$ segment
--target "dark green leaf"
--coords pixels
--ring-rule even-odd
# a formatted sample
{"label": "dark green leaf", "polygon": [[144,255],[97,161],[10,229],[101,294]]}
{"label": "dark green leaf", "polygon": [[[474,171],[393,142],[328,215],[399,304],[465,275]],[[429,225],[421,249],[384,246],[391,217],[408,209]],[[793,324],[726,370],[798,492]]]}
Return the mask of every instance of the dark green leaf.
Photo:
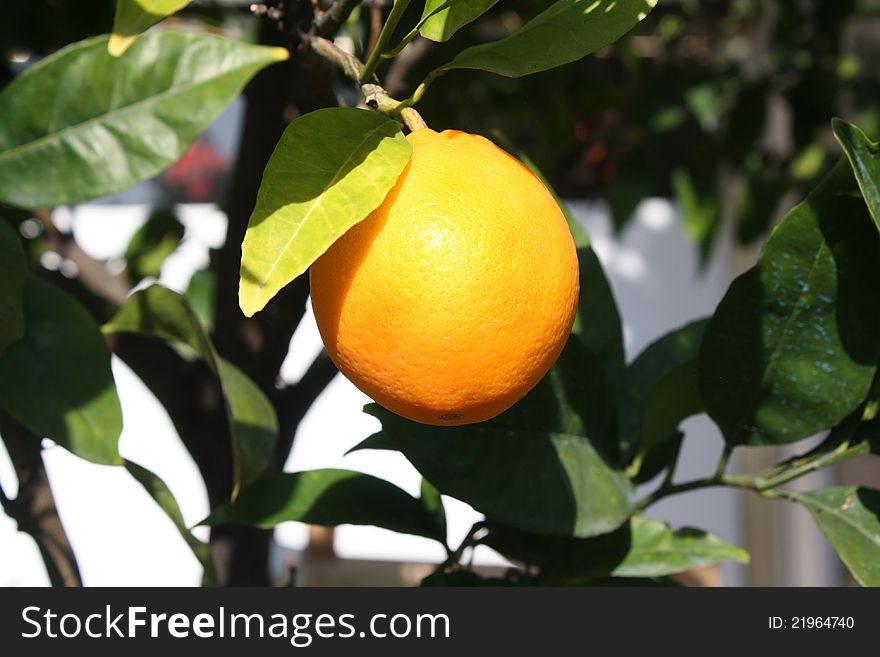
{"label": "dark green leaf", "polygon": [[389,435],[380,432],[369,436],[347,451],[346,455],[350,454],[357,451],[366,449],[387,450],[391,451],[396,450],[395,446]]}
{"label": "dark green leaf", "polygon": [[285,49],[262,47],[194,32],[153,31],[145,34],[121,58],[113,58],[107,51],[108,36],[78,42],[37,63],[0,92],[0,200],[23,207],[44,207],[69,204],[118,192],[155,175],[179,158],[194,139],[223,111],[257,70],[288,57]]}
{"label": "dark green leaf", "polygon": [[399,124],[375,112],[349,108],[327,108],[301,116],[287,127],[268,163],[243,243],[239,303],[245,315],[250,316],[262,309],[277,292],[299,275],[342,235],[380,205],[408,163],[412,148],[402,133]]}
{"label": "dark green leaf", "polygon": [[850,167],[842,160],[803,203],[794,208],[774,231],[762,251],[758,265],[733,282],[708,325],[700,354],[700,388],[705,406],[729,443],[782,444],[810,436],[839,422],[861,403],[868,391],[879,359],[877,335],[880,331],[880,301],[866,281],[877,280],[880,261],[880,240],[856,188]]}
{"label": "dark green leaf", "polygon": [[421,483],[420,494],[420,498],[424,506],[435,519],[435,524],[441,531],[442,535],[445,540],[447,524],[445,510],[440,492],[427,480],[423,478]]}
{"label": "dark green leaf", "polygon": [[368,405],[365,410],[381,420],[384,432],[422,474],[443,493],[467,502],[492,520],[538,533],[585,537],[609,532],[622,524],[632,511],[631,486],[623,474],[610,468],[588,439],[577,433],[583,430],[583,422],[569,407],[559,388],[560,380],[552,372],[537,387],[511,409],[489,422],[458,427],[436,427],[408,421],[375,405]]}
{"label": "dark green leaf", "polygon": [[166,258],[175,252],[184,235],[184,228],[173,212],[165,211],[158,211],[149,217],[147,221],[132,237],[126,249],[124,256],[127,263],[128,278],[133,286],[148,277],[158,278],[161,272],[161,268]]}
{"label": "dark green leaf", "polygon": [[870,141],[862,130],[835,117],[832,121],[832,128],[835,136],[851,165],[858,183],[875,223],[880,229],[880,144]]}
{"label": "dark green leaf", "polygon": [[479,17],[495,4],[499,0],[426,0],[419,31],[422,36],[431,40],[441,42],[448,40],[457,30]]}
{"label": "dark green leaf", "polygon": [[437,70],[435,74],[463,68],[484,70],[509,77],[518,77],[550,69],[579,59],[620,38],[646,16],[656,4],[657,0],[557,0],[546,10],[509,36],[499,41],[473,46],[462,51],[449,63]]}
{"label": "dark green leaf", "polygon": [[135,463],[125,460],[124,464],[129,473],[142,485],[158,505],[167,515],[204,569],[206,581],[216,583],[216,576],[209,546],[195,538],[187,527],[177,501],[162,479],[150,471]]}
{"label": "dark green leaf", "polygon": [[673,436],[679,422],[701,410],[696,363],[703,334],[708,320],[703,318],[665,335],[647,347],[626,370],[617,417],[619,439],[625,458],[630,459],[639,452],[643,457],[652,446]]}
{"label": "dark green leaf", "polygon": [[107,333],[130,332],[153,336],[190,350],[210,367],[218,377],[223,393],[232,436],[234,467],[233,497],[244,486],[256,479],[265,469],[273,452],[278,430],[277,420],[271,403],[254,383],[236,367],[218,356],[210,339],[185,297],[158,285],[153,285],[133,294],[103,330]]}
{"label": "dark green leaf", "polygon": [[178,11],[189,4],[190,0],[116,0],[117,6],[114,21],[113,32],[108,44],[108,51],[114,56],[120,56],[130,47],[137,37],[141,33],[164,18]]}
{"label": "dark green leaf", "polygon": [[234,504],[225,504],[215,509],[202,524],[213,525],[232,523],[243,523],[270,529],[284,521],[295,521],[328,526],[347,524],[376,526],[402,533],[417,535],[441,541],[444,537],[433,516],[420,501],[388,482],[372,476],[352,471],[335,469],[320,469],[296,473],[287,473],[260,480],[242,492]]}
{"label": "dark green leaf", "polygon": [[23,292],[25,276],[25,258],[20,239],[11,226],[5,222],[0,221],[0,354],[10,344],[20,339],[24,334]]}
{"label": "dark green leaf", "polygon": [[804,493],[787,493],[785,496],[804,505],[810,512],[823,534],[831,543],[855,579],[864,586],[880,587],[880,491],[854,486],[837,486]]}
{"label": "dark green leaf", "polygon": [[24,295],[25,334],[23,338],[9,346],[0,356],[0,405],[35,435],[49,438],[79,457],[100,464],[120,465],[117,443],[122,427],[121,409],[110,365],[110,353],[96,324],[87,311],[65,293],[32,275],[25,280]]}
{"label": "dark green leaf", "polygon": [[782,176],[772,174],[762,168],[757,171],[750,173],[740,189],[736,209],[736,231],[739,242],[743,244],[750,244],[769,230],[783,197],[789,189],[790,182]]}

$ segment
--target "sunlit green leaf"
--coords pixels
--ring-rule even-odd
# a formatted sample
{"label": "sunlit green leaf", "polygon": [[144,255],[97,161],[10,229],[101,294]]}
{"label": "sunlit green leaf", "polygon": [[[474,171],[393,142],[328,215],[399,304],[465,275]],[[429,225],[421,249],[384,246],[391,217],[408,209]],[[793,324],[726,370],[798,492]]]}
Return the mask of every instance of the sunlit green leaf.
{"label": "sunlit green leaf", "polygon": [[802,504],[808,509],[822,532],[831,543],[855,579],[864,586],[880,587],[880,491],[856,486],[837,486],[804,493],[788,493],[786,496]]}
{"label": "sunlit green leaf", "polygon": [[431,40],[440,42],[448,40],[457,30],[479,17],[495,4],[499,0],[426,0],[419,31],[422,36]]}
{"label": "sunlit green leaf", "polygon": [[449,63],[439,69],[437,73],[463,68],[484,70],[509,77],[518,77],[542,71],[577,60],[613,42],[628,32],[652,10],[658,0],[557,0],[550,7],[509,36],[499,41],[473,46],[462,51]]}
{"label": "sunlit green leaf", "polygon": [[114,56],[120,56],[130,47],[138,35],[167,16],[175,13],[189,4],[190,0],[117,0],[114,21],[113,32],[108,43],[108,51]]}
{"label": "sunlit green leaf", "polygon": [[287,127],[267,166],[243,244],[239,301],[242,310],[248,317],[261,310],[276,293],[300,274],[345,232],[379,206],[409,161],[412,147],[402,134],[399,124],[375,112],[350,108],[328,108],[301,116]]}
{"label": "sunlit green leaf", "polygon": [[832,122],[833,131],[853,169],[855,176],[875,223],[880,227],[880,143],[870,141],[862,130],[855,126],[836,118]]}
{"label": "sunlit green leaf", "polygon": [[839,422],[861,403],[868,391],[880,356],[880,299],[866,282],[876,280],[880,272],[880,239],[856,187],[850,167],[842,160],[803,203],[794,208],[774,231],[763,249],[758,265],[733,282],[708,325],[700,354],[700,388],[705,406],[730,443],[773,444],[789,442],[810,436]]}
{"label": "sunlit green leaf", "polygon": [[122,426],[121,409],[110,365],[110,354],[98,327],[87,311],[64,292],[34,276],[27,276],[24,288],[25,333],[23,338],[12,344],[0,355],[0,405],[36,436],[49,438],[79,457],[96,463],[117,465],[121,463],[117,445]]}
{"label": "sunlit green leaf", "polygon": [[234,467],[233,498],[238,490],[258,477],[265,470],[274,449],[278,428],[277,420],[271,403],[254,383],[236,367],[218,356],[208,335],[185,296],[158,285],[152,285],[133,294],[103,330],[107,333],[130,332],[153,336],[190,350],[210,367],[218,377],[223,393],[232,436]]}
{"label": "sunlit green leaf", "polygon": [[194,139],[226,108],[246,83],[260,68],[288,57],[285,49],[262,47],[199,33],[154,30],[145,34],[121,58],[113,58],[107,51],[107,36],[74,43],[28,69],[0,92],[0,200],[21,207],[46,207],[83,201],[117,192],[156,175],[179,158]]}
{"label": "sunlit green leaf", "polygon": [[287,521],[296,521],[319,525],[334,526],[345,524],[372,525],[398,532],[422,536],[442,541],[444,537],[434,517],[421,502],[387,481],[368,475],[352,471],[336,469],[320,469],[295,473],[286,473],[261,480],[244,491],[235,502],[217,507],[202,524],[213,525],[232,523],[240,523],[270,528]]}

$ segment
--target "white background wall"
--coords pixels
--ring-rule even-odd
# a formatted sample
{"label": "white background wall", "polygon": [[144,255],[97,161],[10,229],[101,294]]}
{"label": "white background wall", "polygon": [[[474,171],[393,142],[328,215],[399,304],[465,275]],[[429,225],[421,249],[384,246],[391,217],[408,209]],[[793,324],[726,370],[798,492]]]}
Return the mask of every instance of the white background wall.
{"label": "white background wall", "polygon": [[[88,464],[51,445],[44,454],[61,515],[78,558],[86,585],[198,585],[201,569],[172,526],[139,485],[120,469]],[[591,232],[596,250],[612,283],[623,318],[627,355],[630,360],[653,339],[693,319],[710,314],[726,289],[730,270],[730,241],[723,239],[707,271],[698,272],[697,251],[683,235],[678,214],[670,202],[654,199],[643,202],[622,237],[613,237],[609,218],[602,205],[575,201],[572,208]],[[420,477],[401,455],[386,452],[363,451],[344,457],[345,451],[378,428],[378,422],[359,410],[368,399],[338,375],[303,419],[286,470],[332,467],[351,468],[386,478],[415,495]],[[195,466],[178,439],[165,412],[137,378],[121,362],[114,360],[113,368],[122,402],[125,427],[120,442],[121,454],[161,475],[177,498],[187,522],[193,525],[208,514],[207,498]],[[118,258],[129,238],[146,217],[147,208],[93,205],[57,216],[62,229],[68,224],[84,248],[96,258]],[[727,540],[744,543],[740,497],[732,491],[712,490],[677,497],[657,505],[650,514],[678,525],[691,525],[711,530]],[[161,279],[164,284],[183,290],[192,272],[207,263],[207,249],[224,241],[225,219],[211,206],[190,206],[180,213],[187,230],[181,249],[166,262]],[[369,527],[342,527],[337,531],[336,548],[341,557],[437,561],[443,557],[440,547],[430,541]],[[0,515],[0,586],[48,584],[36,547],[26,535],[16,533],[14,522]],[[685,422],[686,436],[679,477],[701,476],[713,469],[721,450],[721,439],[709,420],[697,418]],[[284,378],[296,381],[321,344],[310,312],[294,337],[291,352],[283,368]],[[479,515],[461,502],[447,499],[451,542],[461,539]],[[280,544],[295,550],[305,546],[307,528],[297,523],[285,523],[275,533]],[[16,482],[7,456],[0,445],[0,481],[9,496],[15,494]],[[724,566],[728,584],[745,584],[742,567]],[[483,548],[476,557],[478,563],[504,563],[499,556]]]}

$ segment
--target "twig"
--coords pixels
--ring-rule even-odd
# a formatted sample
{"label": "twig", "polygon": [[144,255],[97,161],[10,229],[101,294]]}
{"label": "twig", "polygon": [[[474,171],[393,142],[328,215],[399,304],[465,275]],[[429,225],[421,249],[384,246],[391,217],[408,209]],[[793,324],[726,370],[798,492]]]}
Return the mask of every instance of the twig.
{"label": "twig", "polygon": [[89,256],[76,242],[71,236],[62,234],[53,224],[50,210],[38,210],[33,213],[42,221],[46,232],[46,240],[48,249],[57,253],[65,260],[69,260],[75,264],[77,269],[77,277],[83,285],[96,295],[113,304],[120,305],[127,297],[130,286],[124,275],[113,275],[107,269],[105,264]]}
{"label": "twig", "polygon": [[361,2],[361,0],[336,0],[331,7],[314,22],[315,34],[325,38],[333,36],[346,21],[352,12]]}
{"label": "twig", "polygon": [[0,501],[5,512],[18,523],[19,529],[32,537],[38,546],[52,586],[81,586],[82,582],[75,556],[60,518],[42,458],[40,440],[8,415],[0,413],[0,431],[19,481],[19,490],[16,499],[10,500],[4,493]]}
{"label": "twig", "polygon": [[403,104],[389,95],[383,87],[374,83],[360,83],[365,76],[365,65],[348,53],[342,50],[331,41],[322,37],[303,35],[306,41],[315,53],[339,67],[347,76],[359,84],[367,105],[380,112],[401,120],[412,131],[428,127],[417,111]]}
{"label": "twig", "polygon": [[282,467],[293,443],[295,430],[304,416],[317,398],[337,373],[337,369],[330,359],[326,352],[322,351],[311,364],[301,379],[295,384],[281,390],[278,395],[278,403],[274,404],[278,411],[279,433],[275,452],[280,465]]}

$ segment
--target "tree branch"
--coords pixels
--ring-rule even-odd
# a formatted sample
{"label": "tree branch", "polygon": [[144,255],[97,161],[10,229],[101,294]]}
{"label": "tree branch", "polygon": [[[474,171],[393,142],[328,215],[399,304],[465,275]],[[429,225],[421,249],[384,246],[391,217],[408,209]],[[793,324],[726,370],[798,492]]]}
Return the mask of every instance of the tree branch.
{"label": "tree branch", "polygon": [[361,0],[335,0],[334,4],[315,21],[314,25],[316,34],[326,38],[335,35],[339,29],[348,19],[353,10],[361,3]]}
{"label": "tree branch", "polygon": [[4,511],[18,523],[19,530],[25,532],[33,538],[39,549],[52,586],[81,587],[82,582],[76,558],[58,513],[53,494],[42,458],[40,439],[5,413],[0,413],[0,431],[19,481],[18,497],[11,501],[4,493],[1,500]]}
{"label": "tree branch", "polygon": [[323,349],[312,363],[301,379],[295,384],[279,391],[277,407],[279,415],[279,435],[276,447],[276,455],[279,469],[283,466],[292,445],[296,428],[314,402],[334,377],[338,371],[326,353]]}

